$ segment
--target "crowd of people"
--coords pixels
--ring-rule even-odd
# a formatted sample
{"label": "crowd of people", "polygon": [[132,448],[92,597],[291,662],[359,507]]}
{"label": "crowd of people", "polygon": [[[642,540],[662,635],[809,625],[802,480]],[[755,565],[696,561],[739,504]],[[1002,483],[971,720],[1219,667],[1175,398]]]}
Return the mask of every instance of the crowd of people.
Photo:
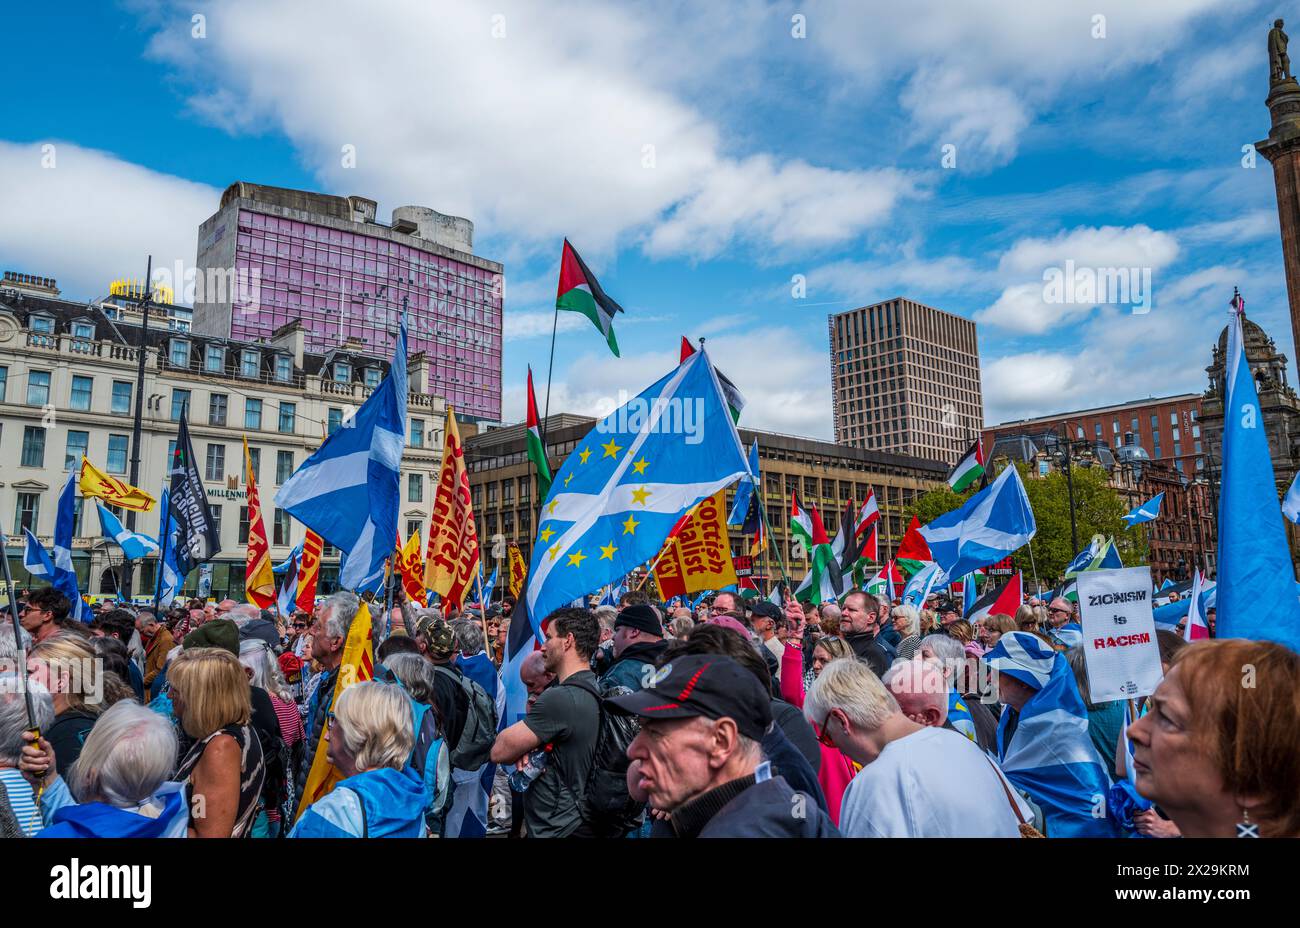
{"label": "crowd of people", "polygon": [[[1272,642],[1210,639],[1189,644],[1173,631],[1157,633],[1164,679],[1147,699],[1092,703],[1077,607],[1070,599],[1027,600],[1012,614],[991,614],[971,623],[949,598],[932,597],[922,610],[855,589],[837,603],[781,605],[722,591],[694,609],[654,602],[644,591],[625,592],[617,606],[561,608],[543,620],[544,644],[514,663],[503,655],[516,603],[446,610],[398,601],[391,611],[345,592],[322,598],[310,614],[278,615],[247,603],[189,600],[163,612],[118,605],[97,608],[90,623],[71,621],[68,600],[52,589],[35,589],[18,601],[19,642],[9,616],[0,628],[0,832],[9,837],[832,837],[1300,836],[1300,655]],[[363,605],[373,620],[373,679],[352,683],[344,649]],[[527,691],[527,706],[508,714],[507,689]]]}

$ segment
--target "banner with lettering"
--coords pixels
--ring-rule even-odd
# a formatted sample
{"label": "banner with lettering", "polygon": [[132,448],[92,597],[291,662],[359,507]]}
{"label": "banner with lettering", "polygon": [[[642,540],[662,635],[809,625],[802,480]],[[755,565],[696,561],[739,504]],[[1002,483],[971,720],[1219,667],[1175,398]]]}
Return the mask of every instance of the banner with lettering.
{"label": "banner with lettering", "polygon": [[1132,699],[1152,694],[1163,676],[1152,610],[1152,582],[1149,566],[1131,568],[1083,571],[1076,578],[1085,660],[1092,703]]}
{"label": "banner with lettering", "polygon": [[725,488],[700,502],[675,534],[670,537],[662,550],[654,569],[656,583],[663,599],[708,590],[715,590],[738,583],[733,563],[726,523]]}
{"label": "banner with lettering", "polygon": [[463,447],[452,408],[448,405],[446,415],[446,429],[443,461],[433,501],[428,556],[425,565],[425,587],[438,594],[442,602],[458,607],[462,606],[479,573],[480,549],[471,506],[470,488]]}

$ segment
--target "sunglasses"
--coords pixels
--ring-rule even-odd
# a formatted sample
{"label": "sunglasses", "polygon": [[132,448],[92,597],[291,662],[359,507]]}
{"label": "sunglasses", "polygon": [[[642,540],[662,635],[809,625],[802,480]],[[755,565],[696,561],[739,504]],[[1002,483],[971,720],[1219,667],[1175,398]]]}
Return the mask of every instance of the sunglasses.
{"label": "sunglasses", "polygon": [[1060,613],[1068,615],[1072,614],[1070,610],[1063,609],[1059,607],[1055,607],[1053,608],[1049,608],[1048,613]]}
{"label": "sunglasses", "polygon": [[293,628],[299,630],[304,630],[309,626],[305,623],[294,623]]}

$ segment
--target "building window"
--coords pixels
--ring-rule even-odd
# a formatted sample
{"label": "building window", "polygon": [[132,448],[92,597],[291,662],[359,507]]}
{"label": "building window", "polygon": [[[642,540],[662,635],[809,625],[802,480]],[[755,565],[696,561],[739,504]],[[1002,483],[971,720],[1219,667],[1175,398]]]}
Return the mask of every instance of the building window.
{"label": "building window", "polygon": [[343,383],[347,383],[351,381],[352,370],[351,363],[344,361],[335,361],[333,365],[333,378],[335,382]]}
{"label": "building window", "polygon": [[0,402],[4,402],[6,399],[7,376],[8,370],[7,366],[0,365]]}
{"label": "building window", "polygon": [[188,416],[188,409],[190,398],[190,391],[183,389],[173,389],[172,393],[171,412],[171,421],[178,421],[184,416]]}
{"label": "building window", "polygon": [[190,349],[190,344],[187,340],[181,339],[172,339],[170,343],[170,363],[175,366],[182,367],[188,367],[189,363]]}
{"label": "building window", "polygon": [[415,535],[422,532],[422,521],[418,520],[407,520],[406,527],[406,537],[408,540]]}
{"label": "building window", "polygon": [[337,429],[341,427],[343,420],[343,411],[341,408],[329,407],[327,413],[327,435],[332,435]]}
{"label": "building window", "polygon": [[413,473],[408,475],[408,502],[418,503],[423,501],[423,474]]}
{"label": "building window", "polygon": [[294,434],[296,421],[296,403],[282,402],[279,407],[279,421],[278,426],[280,433]]}
{"label": "building window", "polygon": [[205,480],[213,482],[223,481],[225,477],[224,466],[224,444],[208,443],[205,470]]}
{"label": "building window", "polygon": [[209,424],[212,425],[222,426],[226,425],[227,419],[228,396],[224,394],[215,394],[210,394],[209,419]]}
{"label": "building window", "polygon": [[224,371],[225,348],[215,345],[207,345],[205,353],[205,362],[204,367],[205,371],[213,373],[220,373]]}
{"label": "building window", "polygon": [[108,437],[107,469],[110,474],[125,474],[127,470],[127,460],[128,436],[111,434]]}
{"label": "building window", "polygon": [[35,406],[43,406],[48,404],[51,374],[46,371],[30,371],[28,375],[27,404]]}
{"label": "building window", "polygon": [[69,430],[67,434],[64,469],[69,470],[80,467],[81,459],[87,455],[89,435],[88,431]]}
{"label": "building window", "polygon": [[273,539],[273,544],[277,546],[289,545],[289,518],[287,513],[281,509],[277,508],[274,510]]}
{"label": "building window", "polygon": [[[260,482],[260,448],[250,446],[248,449],[248,456],[251,460],[252,468],[252,478],[254,482]],[[249,481],[248,463],[246,459],[243,468],[243,480],[246,486]]]}
{"label": "building window", "polygon": [[72,334],[74,338],[82,340],[93,340],[95,336],[95,329],[93,324],[85,322],[76,322],[72,324]]}
{"label": "building window", "polygon": [[73,375],[70,397],[70,408],[75,411],[90,411],[91,403],[93,387],[93,378],[88,376]]}
{"label": "building window", "polygon": [[262,426],[262,400],[259,399],[247,398],[245,402],[245,413],[244,420],[245,428],[261,430]]}
{"label": "building window", "polygon": [[410,445],[414,448],[423,448],[425,444],[424,420],[413,418],[410,421]]}
{"label": "building window", "polygon": [[215,504],[210,506],[213,521],[214,533],[217,540],[218,552],[222,547],[221,538],[223,505]]}
{"label": "building window", "polygon": [[282,450],[278,450],[276,464],[276,484],[281,485],[285,483],[293,473],[294,465],[294,455],[292,451]]}
{"label": "building window", "polygon": [[249,532],[249,506],[241,506],[239,509],[239,520],[237,532],[237,544],[241,545],[247,545]]}
{"label": "building window", "polygon": [[364,381],[366,386],[370,388],[376,387],[379,383],[381,379],[381,373],[379,368],[375,367],[367,367],[364,371]]}
{"label": "building window", "polygon": [[33,534],[37,534],[38,529],[40,494],[21,492],[17,494],[17,504],[15,516],[14,531],[15,536],[21,536],[24,530],[30,530]]}
{"label": "building window", "polygon": [[247,350],[241,351],[241,363],[240,372],[242,376],[250,378],[258,378],[260,371],[259,355],[257,351]]}
{"label": "building window", "polygon": [[46,430],[39,426],[25,426],[21,456],[21,465],[28,467],[43,467]]}
{"label": "building window", "polygon": [[118,415],[131,414],[131,408],[133,384],[126,381],[113,381],[111,407],[111,413]]}
{"label": "building window", "polygon": [[276,356],[275,363],[275,377],[277,381],[286,382],[290,380],[292,372],[292,358],[284,355]]}
{"label": "building window", "polygon": [[38,334],[51,335],[54,333],[54,321],[52,317],[44,316],[32,316],[29,321],[31,331]]}

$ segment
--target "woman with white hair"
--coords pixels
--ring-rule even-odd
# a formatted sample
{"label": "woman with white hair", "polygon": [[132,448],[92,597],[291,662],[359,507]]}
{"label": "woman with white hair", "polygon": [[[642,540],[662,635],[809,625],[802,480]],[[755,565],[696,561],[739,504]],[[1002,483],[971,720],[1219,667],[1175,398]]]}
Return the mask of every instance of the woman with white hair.
{"label": "woman with white hair", "polygon": [[[51,693],[38,681],[23,681],[14,670],[0,673],[0,784],[7,795],[7,800],[24,834],[31,836],[40,830],[43,824],[35,793],[35,783],[26,778],[20,767],[25,742],[24,733],[29,727],[26,700],[23,690],[25,682],[31,695],[36,727],[45,732],[53,725],[55,714]],[[8,642],[14,641],[11,634]]]}
{"label": "woman with white hair", "polygon": [[408,765],[414,745],[412,701],[400,686],[370,681],[347,686],[337,699],[328,721],[328,759],[345,776],[330,792],[307,808],[296,824],[289,837],[315,838],[364,837],[424,837],[425,830],[424,813],[430,798],[424,784]]}
{"label": "woman with white hair", "polygon": [[896,647],[897,659],[907,661],[915,657],[920,645],[921,640],[919,632],[920,626],[920,614],[915,607],[906,604],[893,607],[890,613],[891,621],[901,639]]}
{"label": "woman with white hair", "polygon": [[34,781],[46,776],[41,808],[46,826],[36,837],[109,838],[186,837],[188,813],[181,784],[168,781],[176,760],[177,736],[171,723],[163,716],[132,701],[120,701],[102,713],[65,779],[54,772],[54,754],[47,741],[23,749],[22,771]]}

